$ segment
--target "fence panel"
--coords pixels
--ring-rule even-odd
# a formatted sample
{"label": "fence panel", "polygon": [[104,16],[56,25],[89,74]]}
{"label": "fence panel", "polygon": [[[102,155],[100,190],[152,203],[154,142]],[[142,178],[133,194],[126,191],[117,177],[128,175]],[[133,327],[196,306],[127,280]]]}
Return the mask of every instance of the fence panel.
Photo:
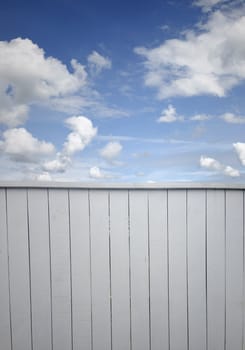
{"label": "fence panel", "polygon": [[91,236],[91,267],[92,289],[92,332],[93,350],[111,350],[111,307],[110,296],[111,292],[110,287],[110,258],[109,235],[109,198],[108,191],[90,190],[90,214]]}
{"label": "fence panel", "polygon": [[7,220],[8,230],[9,252],[9,268],[10,290],[10,301],[12,334],[12,349],[31,350],[32,346],[31,310],[30,279],[29,250],[29,236],[27,210],[27,193],[26,189],[7,189]]}
{"label": "fence panel", "polygon": [[52,330],[51,303],[51,285],[50,262],[50,247],[49,226],[48,199],[47,190],[34,189],[30,190],[28,188],[28,210],[30,245],[30,265],[31,287],[31,302],[32,320],[33,348],[36,350],[41,350],[44,348],[48,350],[52,349]]}
{"label": "fence panel", "polygon": [[73,350],[79,350],[82,348],[89,350],[92,348],[91,307],[91,283],[90,248],[89,204],[88,197],[88,190],[77,190],[71,189],[69,192],[70,220],[71,252],[71,270],[72,292],[72,308]]}
{"label": "fence panel", "polygon": [[0,348],[6,350],[161,350],[240,350],[244,349],[244,312],[245,258],[244,219],[245,215],[243,187],[185,186],[153,188],[104,186],[100,188],[63,186],[9,186],[0,186]]}
{"label": "fence panel", "polygon": [[9,277],[8,254],[8,235],[7,228],[6,205],[6,194],[4,189],[0,189],[0,287],[0,337],[1,343],[3,348],[7,350],[11,350],[11,326],[10,311],[9,288]]}
{"label": "fence panel", "polygon": [[131,302],[132,324],[132,348],[134,349],[149,350],[150,344],[149,304],[149,254],[148,239],[149,241],[148,232],[148,209],[147,192],[143,190],[138,191],[130,191],[129,195],[130,211],[130,246],[131,278]]}
{"label": "fence panel", "polygon": [[167,201],[167,190],[157,191],[149,192],[149,250],[150,264],[149,268],[150,274],[150,310],[151,332],[151,350],[165,349],[169,349],[169,302],[168,273],[169,275],[168,266],[168,252]]}
{"label": "fence panel", "polygon": [[70,249],[69,226],[68,192],[68,191],[64,189],[59,190],[55,189],[51,189],[49,192],[50,227],[51,259],[52,292],[52,323],[53,345],[53,350],[66,350],[71,348],[72,339],[71,316],[71,285],[70,262]]}
{"label": "fence panel", "polygon": [[195,190],[197,191],[188,190],[187,195],[187,235],[188,241],[187,250],[188,254],[187,258],[188,262],[188,276],[187,280],[188,286],[188,304],[189,336],[189,350],[206,350],[206,346],[207,332],[206,328],[207,314],[206,275],[206,192],[202,190]]}
{"label": "fence panel", "polygon": [[111,259],[111,274],[112,318],[112,348],[119,350],[130,350],[131,339],[130,334],[131,315],[130,314],[130,286],[129,247],[128,196],[128,192],[124,191],[112,190],[110,193],[110,237]]}
{"label": "fence panel", "polygon": [[224,191],[208,190],[207,193],[207,294],[208,338],[208,350],[223,350],[225,345],[225,195]]}
{"label": "fence panel", "polygon": [[168,194],[168,219],[169,241],[169,282],[170,332],[170,350],[188,350],[188,323],[187,288],[187,253],[186,212],[186,190],[170,190]]}

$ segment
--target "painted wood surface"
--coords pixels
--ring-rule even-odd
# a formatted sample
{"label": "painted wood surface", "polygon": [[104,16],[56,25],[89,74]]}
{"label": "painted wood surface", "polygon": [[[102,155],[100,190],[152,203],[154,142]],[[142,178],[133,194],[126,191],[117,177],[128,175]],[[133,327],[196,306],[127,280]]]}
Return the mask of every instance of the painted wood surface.
{"label": "painted wood surface", "polygon": [[90,217],[91,251],[91,267],[92,301],[92,342],[93,350],[111,350],[111,287],[110,254],[109,229],[109,195],[108,191],[91,190],[89,195],[90,201]]}
{"label": "painted wood surface", "polygon": [[37,350],[45,349],[50,350],[52,349],[51,299],[51,285],[50,262],[49,228],[48,199],[47,190],[34,189],[27,192],[28,208],[29,233],[30,241],[30,264],[31,298],[32,325],[33,341],[33,348]]}
{"label": "painted wood surface", "polygon": [[148,224],[148,199],[146,191],[138,190],[140,191],[130,191],[129,194],[130,218],[129,222],[130,226],[130,245],[131,285],[131,311],[132,323],[131,327],[132,337],[132,349],[150,350],[150,316],[149,312],[150,308],[149,267],[149,247]]}
{"label": "painted wood surface", "polygon": [[112,188],[72,187],[58,188],[38,187],[28,188],[15,186],[0,189],[0,346],[5,350],[161,350],[245,350],[244,316],[245,267],[244,248],[244,191],[239,188],[156,188]]}
{"label": "painted wood surface", "polygon": [[149,192],[149,252],[150,304],[151,337],[151,350],[165,349],[169,349],[169,297],[168,272],[169,274],[168,265],[168,229],[167,224],[168,220],[167,213],[167,193],[166,189],[161,191]]}
{"label": "painted wood surface", "polygon": [[0,191],[0,337],[1,343],[3,348],[7,350],[11,350],[11,343],[12,339],[11,328],[10,302],[9,291],[9,266],[8,257],[9,253],[8,244],[7,219],[6,206],[6,192],[3,188]]}
{"label": "painted wood surface", "polygon": [[72,340],[72,326],[71,303],[71,282],[70,259],[70,248],[69,225],[68,191],[63,189],[61,190],[51,189],[49,192],[50,240],[51,262],[51,267],[52,311],[52,328],[53,350],[66,350],[71,348]]}
{"label": "painted wood surface", "polygon": [[176,191],[168,190],[168,218],[169,252],[169,297],[170,319],[170,350],[188,350],[188,307],[187,302],[188,302],[187,263],[187,248],[186,215],[186,191],[176,190]]}
{"label": "painted wood surface", "polygon": [[10,291],[10,306],[12,333],[12,349],[32,350],[32,338],[31,305],[30,272],[29,249],[29,234],[27,208],[27,189],[7,189],[7,221],[8,231],[9,253],[9,269]]}
{"label": "painted wood surface", "polygon": [[91,301],[90,256],[90,238],[88,190],[71,190],[69,191],[70,211],[70,242],[71,264],[72,297],[72,309],[73,341],[72,339],[73,350],[77,350],[84,348],[91,350],[92,346],[91,311]]}
{"label": "painted wood surface", "polygon": [[130,283],[129,276],[130,278],[129,269],[130,269],[129,262],[129,227],[128,204],[128,191],[112,190],[110,193],[109,201],[110,205],[110,240],[111,262],[111,280],[112,322],[112,348],[119,350],[130,350],[131,340],[130,327],[131,323],[130,306]]}
{"label": "painted wood surface", "polygon": [[187,247],[188,269],[188,276],[187,280],[188,286],[188,319],[189,323],[188,327],[189,345],[189,350],[206,350],[207,340],[207,332],[206,328],[207,316],[207,306],[206,302],[207,298],[206,291],[206,191],[200,190],[192,191],[188,189],[187,196]]}
{"label": "painted wood surface", "polygon": [[207,192],[207,325],[208,347],[209,350],[223,350],[225,346],[225,330],[226,314],[225,309],[226,299],[225,276],[226,263],[225,260],[225,191],[209,190]]}

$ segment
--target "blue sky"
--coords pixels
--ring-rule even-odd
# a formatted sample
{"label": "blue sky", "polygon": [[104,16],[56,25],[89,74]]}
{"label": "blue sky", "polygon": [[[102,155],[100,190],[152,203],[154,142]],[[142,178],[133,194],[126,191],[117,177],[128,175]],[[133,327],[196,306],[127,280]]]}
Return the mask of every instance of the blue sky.
{"label": "blue sky", "polygon": [[0,18],[0,180],[29,180],[150,182],[166,181],[243,182],[245,177],[245,99],[245,4],[242,0],[148,1],[96,1],[58,0],[37,2],[12,0],[2,4]]}

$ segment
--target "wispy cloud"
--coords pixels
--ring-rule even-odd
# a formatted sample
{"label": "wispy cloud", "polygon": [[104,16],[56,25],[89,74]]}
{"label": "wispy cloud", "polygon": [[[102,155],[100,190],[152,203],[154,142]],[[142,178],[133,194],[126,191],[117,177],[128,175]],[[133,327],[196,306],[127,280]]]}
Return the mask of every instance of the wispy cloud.
{"label": "wispy cloud", "polygon": [[107,57],[105,57],[97,52],[95,51],[93,51],[88,57],[88,65],[90,70],[93,75],[97,75],[101,73],[101,71],[107,69],[111,69],[112,65],[112,64],[111,60]]}
{"label": "wispy cloud", "polygon": [[226,113],[220,116],[220,118],[226,122],[228,123],[235,124],[244,124],[245,122],[245,118],[244,116],[236,115],[232,113]]}
{"label": "wispy cloud", "polygon": [[221,173],[227,176],[234,177],[239,177],[240,175],[240,174],[239,170],[235,169],[232,167],[228,165],[225,165],[213,158],[204,156],[201,156],[200,159],[200,163],[201,167],[208,169],[215,172]]}

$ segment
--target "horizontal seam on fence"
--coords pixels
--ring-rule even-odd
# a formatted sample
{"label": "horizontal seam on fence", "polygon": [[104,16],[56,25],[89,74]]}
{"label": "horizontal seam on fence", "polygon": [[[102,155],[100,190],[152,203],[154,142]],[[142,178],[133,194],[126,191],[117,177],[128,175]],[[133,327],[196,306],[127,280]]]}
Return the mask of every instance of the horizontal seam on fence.
{"label": "horizontal seam on fence", "polygon": [[154,190],[167,189],[228,189],[236,189],[238,190],[245,189],[245,184],[216,183],[206,183],[184,182],[170,182],[147,183],[107,183],[67,182],[51,182],[15,181],[0,181],[0,188],[47,188],[80,189],[108,189],[106,190],[115,189],[150,189]]}

